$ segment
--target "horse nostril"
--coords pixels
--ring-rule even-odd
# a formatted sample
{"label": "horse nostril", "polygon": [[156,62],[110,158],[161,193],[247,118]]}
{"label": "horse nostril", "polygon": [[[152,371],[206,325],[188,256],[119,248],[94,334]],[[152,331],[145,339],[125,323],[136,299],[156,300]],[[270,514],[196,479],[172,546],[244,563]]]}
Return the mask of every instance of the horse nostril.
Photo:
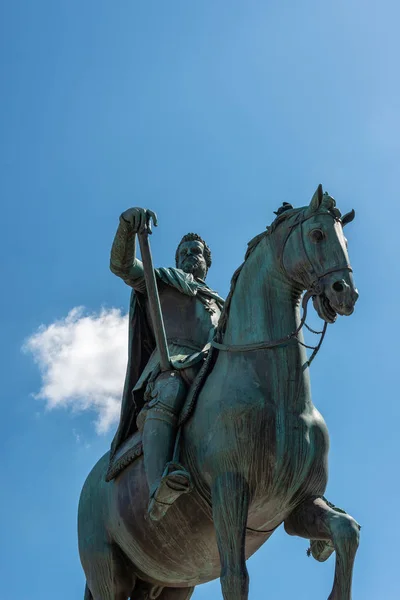
{"label": "horse nostril", "polygon": [[344,286],[342,282],[340,281],[336,281],[332,286],[332,287],[335,292],[342,292],[344,290]]}

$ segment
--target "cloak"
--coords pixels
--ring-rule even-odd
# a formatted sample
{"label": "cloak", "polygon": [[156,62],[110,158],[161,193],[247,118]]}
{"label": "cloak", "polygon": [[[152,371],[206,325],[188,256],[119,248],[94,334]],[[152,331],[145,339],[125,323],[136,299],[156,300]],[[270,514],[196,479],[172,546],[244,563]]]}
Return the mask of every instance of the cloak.
{"label": "cloak", "polygon": [[[129,316],[128,357],[126,376],[123,390],[119,425],[111,445],[110,459],[112,458],[120,445],[137,430],[136,419],[144,404],[144,389],[133,391],[136,384],[143,370],[147,364],[156,346],[154,337],[146,316],[144,305],[145,295],[132,289],[130,301]],[[222,310],[224,301],[217,293],[209,288],[203,281],[194,279],[193,275],[176,268],[160,268],[155,270],[157,282],[172,286],[182,293],[191,296],[198,296],[200,301],[205,301],[211,298],[215,300]]]}

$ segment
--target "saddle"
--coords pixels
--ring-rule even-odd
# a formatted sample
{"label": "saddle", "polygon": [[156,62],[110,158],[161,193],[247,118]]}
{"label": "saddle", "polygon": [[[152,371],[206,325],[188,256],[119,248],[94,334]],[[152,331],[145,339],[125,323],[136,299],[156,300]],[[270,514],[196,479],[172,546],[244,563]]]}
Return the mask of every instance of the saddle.
{"label": "saddle", "polygon": [[[171,363],[173,369],[178,370],[190,367],[203,360],[203,363],[192,384],[189,390],[179,417],[178,426],[180,428],[185,424],[192,414],[196,404],[197,399],[203,384],[211,368],[213,356],[215,351],[209,342],[202,350],[190,355],[172,358]],[[143,454],[142,435],[140,431],[137,431],[131,436],[118,448],[110,462],[109,468],[106,477],[107,482],[111,481],[129,465]]]}

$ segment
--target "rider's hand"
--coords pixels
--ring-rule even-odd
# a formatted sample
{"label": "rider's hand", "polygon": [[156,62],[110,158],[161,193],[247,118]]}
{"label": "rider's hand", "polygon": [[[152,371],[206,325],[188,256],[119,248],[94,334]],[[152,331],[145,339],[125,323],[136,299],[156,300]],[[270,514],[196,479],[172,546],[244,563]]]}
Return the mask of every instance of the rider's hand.
{"label": "rider's hand", "polygon": [[135,208],[131,208],[127,210],[122,213],[121,218],[131,226],[134,233],[142,233],[146,232],[150,234],[152,233],[151,224],[151,220],[153,220],[154,226],[158,226],[157,220],[157,216],[153,211],[137,207]]}

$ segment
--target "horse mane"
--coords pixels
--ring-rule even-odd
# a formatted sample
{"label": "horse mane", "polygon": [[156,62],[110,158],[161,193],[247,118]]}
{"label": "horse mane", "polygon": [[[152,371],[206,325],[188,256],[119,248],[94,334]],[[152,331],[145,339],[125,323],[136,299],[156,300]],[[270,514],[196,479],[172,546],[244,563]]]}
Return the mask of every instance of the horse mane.
{"label": "horse mane", "polygon": [[[215,341],[222,343],[222,337],[225,332],[228,320],[232,298],[234,293],[239,276],[247,260],[263,239],[271,234],[276,230],[278,226],[292,217],[306,211],[308,207],[294,208],[291,204],[284,202],[282,206],[275,212],[276,217],[269,227],[268,225],[266,230],[253,238],[249,242],[243,263],[235,271],[231,279],[230,289],[223,308],[215,334]],[[336,206],[335,200],[325,191],[322,202],[320,206],[339,220],[341,216],[341,212]]]}
{"label": "horse mane", "polygon": [[223,310],[220,317],[218,325],[216,329],[215,337],[215,341],[222,342],[222,337],[225,331],[229,315],[232,298],[236,287],[237,280],[247,260],[264,237],[265,237],[269,234],[269,230],[255,236],[248,244],[248,245],[244,260],[240,266],[235,271],[231,279],[230,290],[226,299]]}

